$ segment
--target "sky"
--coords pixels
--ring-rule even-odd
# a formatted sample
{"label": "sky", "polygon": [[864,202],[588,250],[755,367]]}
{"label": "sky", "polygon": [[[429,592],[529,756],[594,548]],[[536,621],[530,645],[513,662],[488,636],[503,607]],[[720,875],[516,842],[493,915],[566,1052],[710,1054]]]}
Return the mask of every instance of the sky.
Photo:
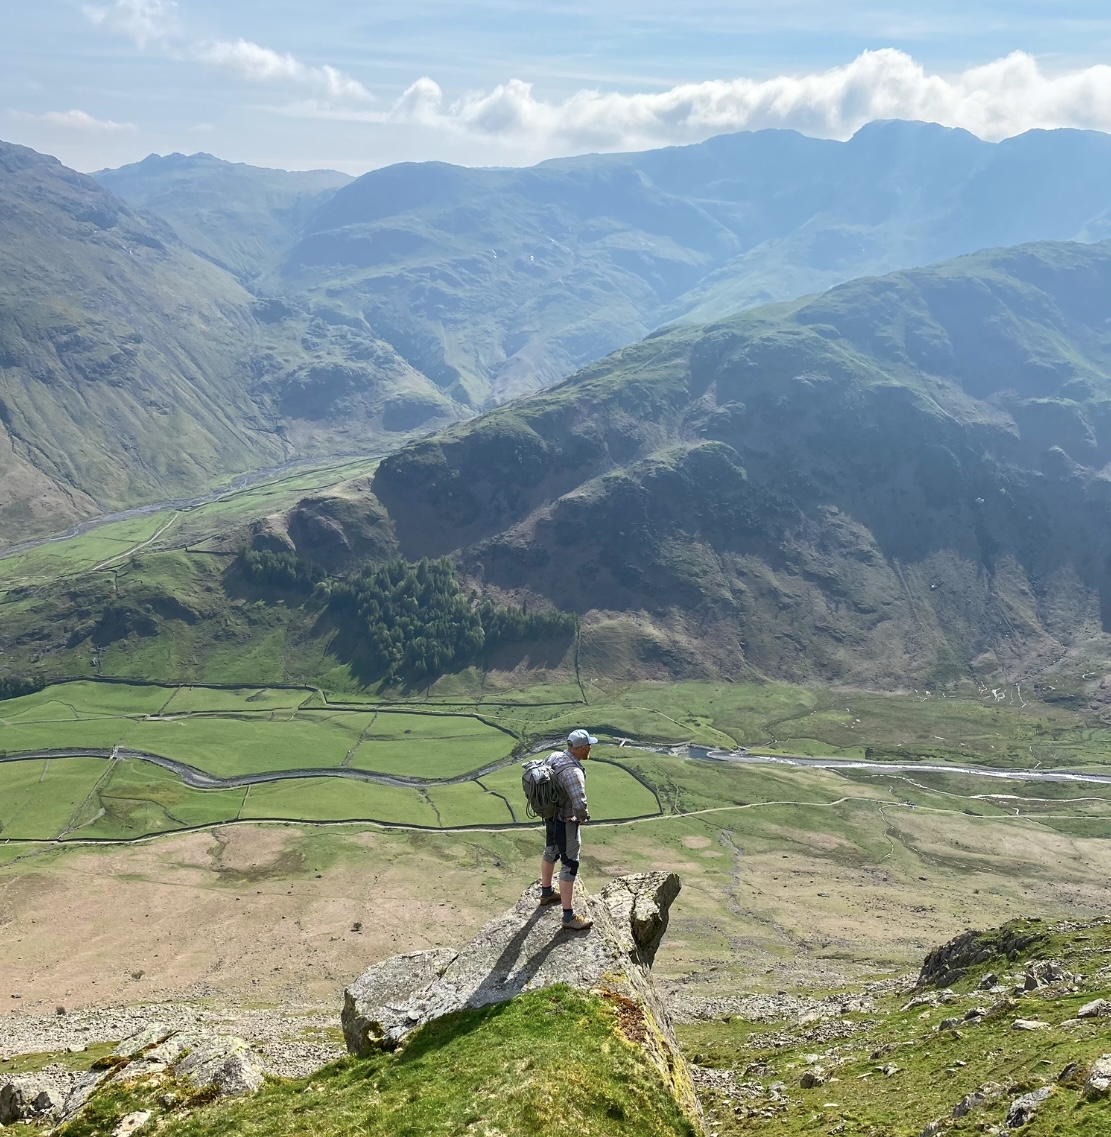
{"label": "sky", "polygon": [[1111,131],[1111,5],[1105,0],[905,0],[899,3],[820,0],[363,0],[0,0],[0,138],[36,148],[86,172],[136,161],[150,153],[206,151],[228,160],[288,169],[333,168],[356,174],[398,161],[435,159],[470,165],[525,165],[554,156],[685,144],[730,131],[776,127],[843,139],[874,118],[925,118],[996,140],[1034,128],[1074,127]]}

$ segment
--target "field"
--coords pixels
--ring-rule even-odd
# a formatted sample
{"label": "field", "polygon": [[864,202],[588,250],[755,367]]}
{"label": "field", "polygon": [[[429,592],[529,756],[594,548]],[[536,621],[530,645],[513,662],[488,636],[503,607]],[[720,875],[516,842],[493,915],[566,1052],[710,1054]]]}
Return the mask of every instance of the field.
{"label": "field", "polygon": [[304,467],[244,489],[213,491],[213,499],[191,507],[166,509],[106,523],[72,537],[49,541],[24,551],[0,556],[0,590],[31,586],[79,575],[116,564],[135,554],[203,542],[218,530],[290,507],[303,496],[373,471],[378,459],[369,458]]}
{"label": "field", "polygon": [[[0,785],[6,788],[0,840],[127,840],[183,829],[253,819],[318,822],[363,821],[432,828],[508,826],[525,822],[516,754],[523,742],[510,728],[495,726],[487,716],[427,706],[412,710],[371,706],[301,708],[314,694],[305,690],[142,687],[81,681],[63,684],[0,704],[0,752],[9,756],[0,766]],[[659,801],[628,764],[615,761],[620,752],[610,747],[610,757],[591,770],[593,816],[604,821],[660,813]],[[146,762],[136,754],[149,754],[210,775],[213,788],[186,785],[180,771]],[[124,748],[116,758],[18,758],[22,752],[70,750],[108,752]],[[343,777],[282,777],[283,772],[320,770],[352,771]]]}
{"label": "field", "polygon": [[708,762],[618,743],[645,728],[649,742],[746,741],[824,734],[830,747],[866,717],[874,737],[904,741],[980,728],[979,753],[920,751],[932,763],[998,764],[993,737],[1012,755],[1037,730],[1071,734],[1094,768],[1107,772],[1097,745],[1102,728],[1041,705],[988,708],[970,700],[921,700],[911,696],[832,696],[783,685],[659,685],[589,692],[591,707],[560,699],[566,688],[484,694],[480,699],[444,691],[403,703],[323,695],[312,688],[157,686],[78,681],[0,703],[0,751],[123,748],[162,756],[234,783],[194,789],[174,770],[132,756],[33,758],[0,761],[0,921],[6,920],[0,967],[28,1002],[149,999],[188,994],[200,983],[246,999],[331,998],[337,983],[391,952],[459,941],[517,896],[534,874],[542,837],[524,812],[517,764],[525,752],[577,725],[606,724],[587,768],[592,821],[585,832],[582,875],[589,888],[619,873],[662,868],[679,872],[685,884],[657,970],[679,1001],[744,984],[747,989],[811,988],[909,968],[934,944],[970,925],[983,926],[1029,911],[1065,915],[1101,912],[1111,869],[1111,786],[923,771],[831,770]]}
{"label": "field", "polygon": [[[895,748],[838,746],[832,741],[867,722],[871,738],[910,740],[929,729],[970,740],[971,758],[988,770],[1019,754],[1018,739],[1056,733],[1085,753],[1093,770],[1103,729],[1079,728],[1054,710],[986,707],[972,701],[841,694],[838,710],[827,705],[832,696],[782,685],[647,685],[604,694],[590,707],[553,700],[551,689],[516,692],[513,698],[468,701],[443,695],[404,703],[351,699],[336,703],[312,688],[220,688],[74,681],[0,704],[0,773],[5,790],[0,840],[124,840],[233,821],[351,822],[452,829],[526,824],[517,763],[538,738],[556,739],[582,721],[603,721],[611,738],[638,737],[675,743],[693,737],[730,746],[769,731],[773,719],[785,735],[800,725],[827,740],[817,745],[767,748],[767,752],[889,757]],[[814,780],[800,770],[704,763],[612,743],[594,748],[590,773],[591,814],[598,821],[695,814],[783,802],[787,811],[830,804],[828,789],[813,798]],[[855,799],[981,816],[1038,816],[1045,825],[1079,835],[1106,835],[1108,786],[1010,780],[924,771],[904,775],[869,769],[840,771],[835,784]],[[920,754],[932,762],[970,758],[951,751]],[[86,752],[90,758],[26,757],[50,751]],[[169,769],[143,760],[142,754],[169,761]]]}

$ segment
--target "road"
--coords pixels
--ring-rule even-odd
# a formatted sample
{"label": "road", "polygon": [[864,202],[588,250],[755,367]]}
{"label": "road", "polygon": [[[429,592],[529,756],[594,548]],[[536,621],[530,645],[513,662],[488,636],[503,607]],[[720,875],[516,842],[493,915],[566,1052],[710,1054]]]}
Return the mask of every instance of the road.
{"label": "road", "polygon": [[[513,755],[460,775],[441,779],[390,775],[346,767],[299,768],[220,777],[201,770],[183,762],[150,752],[117,747],[111,751],[100,749],[48,749],[0,756],[0,763],[36,760],[57,760],[78,757],[100,758],[108,760],[131,759],[148,762],[174,773],[189,787],[197,789],[244,788],[248,786],[291,779],[335,777],[403,788],[416,788],[455,785],[478,779],[520,762],[520,757]],[[768,765],[839,770],[863,770],[879,773],[946,773],[1015,781],[1049,781],[1085,784],[1111,784],[1111,775],[1052,770],[1029,770],[914,763],[895,763],[796,756],[775,756],[711,750],[693,756],[695,760],[744,765]],[[663,747],[642,747],[632,744],[626,748],[660,753]]]}
{"label": "road", "polygon": [[710,750],[704,754],[694,755],[700,760],[745,765],[778,765],[792,767],[808,767],[833,770],[865,770],[877,773],[933,773],[956,774],[1007,780],[1067,782],[1093,784],[1111,784],[1111,774],[1106,775],[1058,770],[1005,769],[967,765],[951,765],[916,763],[896,763],[849,759],[821,758],[805,756],[778,756]]}

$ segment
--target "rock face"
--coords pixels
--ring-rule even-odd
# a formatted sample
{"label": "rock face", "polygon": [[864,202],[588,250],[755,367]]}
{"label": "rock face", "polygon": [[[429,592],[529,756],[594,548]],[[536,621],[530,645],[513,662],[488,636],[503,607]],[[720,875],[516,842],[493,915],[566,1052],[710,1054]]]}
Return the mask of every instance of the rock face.
{"label": "rock face", "polygon": [[13,1076],[0,1089],[0,1125],[8,1125],[18,1121],[39,1122],[52,1122],[57,1120],[63,1106],[64,1098],[57,1085],[49,1079],[33,1075]]}
{"label": "rock face", "polygon": [[[959,982],[970,968],[980,965],[997,956],[1003,956],[1012,962],[1024,954],[1036,954],[1036,949],[1045,938],[1045,929],[1029,925],[1031,921],[1015,921],[992,931],[969,930],[933,950],[926,956],[917,981],[917,986],[944,988]],[[1060,967],[1060,961],[1039,961],[1042,966],[1040,971],[1027,973],[1032,977],[1035,988],[1047,982],[1054,965]]]}
{"label": "rock face", "polygon": [[240,1038],[177,1030],[160,1024],[152,1024],[117,1046],[114,1055],[128,1060],[125,1065],[117,1068],[116,1079],[128,1080],[167,1075],[188,1081],[196,1090],[211,1089],[219,1096],[234,1096],[254,1092],[261,1087],[265,1075],[262,1061],[246,1040]]}
{"label": "rock face", "polygon": [[412,1030],[447,1013],[508,1000],[523,992],[561,983],[602,994],[623,1006],[622,1025],[630,1016],[637,1024],[624,1033],[643,1047],[686,1112],[696,1120],[701,1115],[690,1076],[674,1038],[669,1016],[652,982],[649,969],[667,926],[669,909],[682,885],[674,873],[654,872],[615,879],[599,895],[582,897],[579,908],[594,920],[594,927],[584,934],[562,930],[559,906],[538,907],[536,885],[526,890],[512,909],[485,925],[470,943],[459,950],[443,949],[394,957],[367,970],[346,990],[342,1022],[349,1051],[359,1055],[398,1047]]}
{"label": "rock face", "polygon": [[1042,1087],[1018,1098],[1010,1103],[1004,1125],[1008,1128],[1018,1128],[1028,1123],[1039,1108],[1054,1092],[1052,1087]]}
{"label": "rock face", "polygon": [[1084,1095],[1091,1098],[1107,1096],[1111,1088],[1111,1053],[1102,1056],[1094,1062],[1084,1088]]}

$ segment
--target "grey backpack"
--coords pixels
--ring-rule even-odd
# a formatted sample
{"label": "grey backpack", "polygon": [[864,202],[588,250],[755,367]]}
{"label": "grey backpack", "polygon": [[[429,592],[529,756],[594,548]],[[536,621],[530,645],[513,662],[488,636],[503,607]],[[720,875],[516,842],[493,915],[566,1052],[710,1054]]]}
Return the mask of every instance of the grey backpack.
{"label": "grey backpack", "polygon": [[550,759],[556,755],[551,755],[545,759],[533,759],[522,764],[522,787],[526,801],[526,811],[529,816],[546,820],[554,818],[558,814],[561,798],[561,794]]}

